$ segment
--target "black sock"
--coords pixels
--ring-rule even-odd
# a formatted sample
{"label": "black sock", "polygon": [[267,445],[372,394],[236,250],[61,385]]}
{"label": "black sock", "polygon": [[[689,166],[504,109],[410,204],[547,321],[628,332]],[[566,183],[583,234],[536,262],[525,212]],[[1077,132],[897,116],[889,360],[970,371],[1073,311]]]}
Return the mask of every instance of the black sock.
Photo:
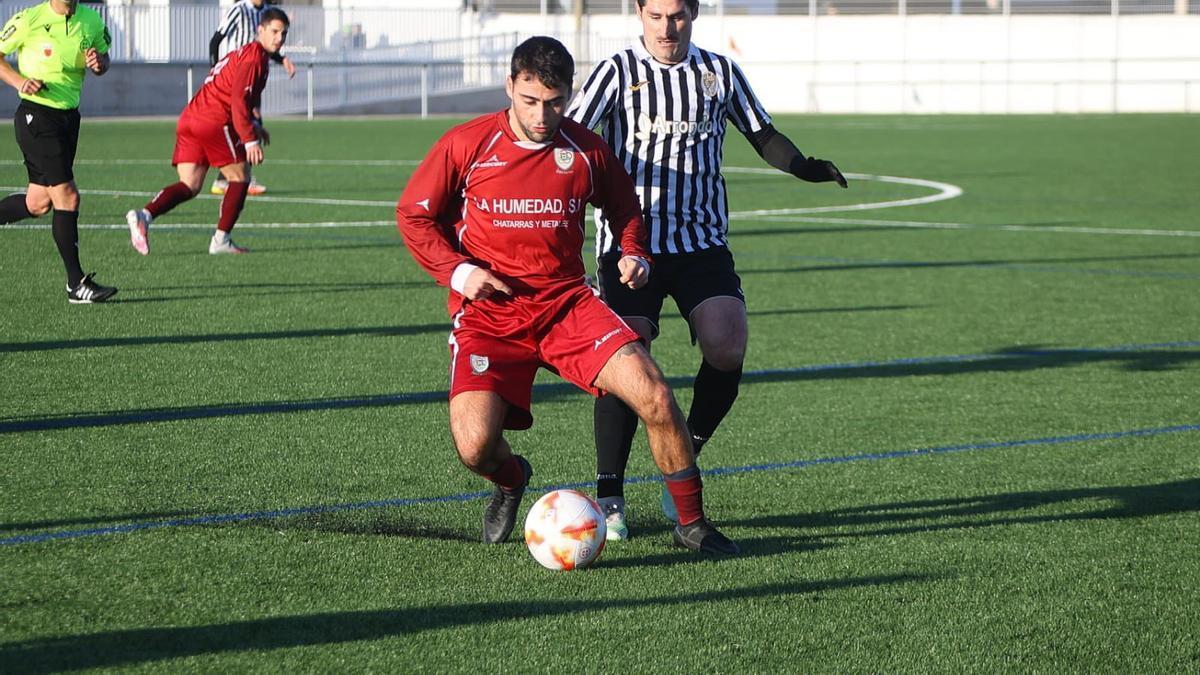
{"label": "black sock", "polygon": [[0,201],[0,224],[7,224],[34,217],[28,210],[26,204],[26,193],[19,193],[10,195]]}
{"label": "black sock", "polygon": [[694,449],[698,456],[703,445],[713,434],[736,400],[742,372],[741,367],[734,371],[720,371],[704,360],[695,378],[693,386],[693,399],[688,418],[688,426],[692,433]]}
{"label": "black sock", "polygon": [[623,496],[624,474],[638,422],[636,414],[622,401],[614,395],[609,394],[596,398],[594,406],[594,430],[597,455],[597,498],[614,497]]}
{"label": "black sock", "polygon": [[68,286],[73,289],[78,285],[84,275],[80,264],[78,246],[78,211],[67,211],[55,209],[52,218],[52,231],[54,239],[66,270]]}

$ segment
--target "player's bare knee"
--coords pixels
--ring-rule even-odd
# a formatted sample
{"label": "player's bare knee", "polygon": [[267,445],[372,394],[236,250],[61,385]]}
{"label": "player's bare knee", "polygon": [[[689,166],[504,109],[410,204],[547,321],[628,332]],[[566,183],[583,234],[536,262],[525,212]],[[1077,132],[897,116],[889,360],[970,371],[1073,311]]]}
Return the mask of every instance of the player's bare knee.
{"label": "player's bare knee", "polygon": [[745,354],[745,350],[744,346],[730,346],[725,348],[713,350],[713,354],[705,354],[705,358],[711,366],[721,371],[728,372],[732,372],[741,368],[744,361]]}
{"label": "player's bare knee", "polygon": [[646,395],[638,412],[643,422],[649,427],[671,425],[675,419],[677,407],[672,390],[666,382],[657,378],[646,391]]}
{"label": "player's bare knee", "polygon": [[36,217],[45,215],[51,210],[51,201],[48,196],[44,199],[39,199],[35,200],[27,198],[26,201],[26,208],[31,215]]}
{"label": "player's bare knee", "polygon": [[455,428],[451,430],[460,461],[468,468],[478,473],[489,473],[494,470],[496,462],[494,458],[500,441],[500,437],[487,434],[482,434],[459,428]]}

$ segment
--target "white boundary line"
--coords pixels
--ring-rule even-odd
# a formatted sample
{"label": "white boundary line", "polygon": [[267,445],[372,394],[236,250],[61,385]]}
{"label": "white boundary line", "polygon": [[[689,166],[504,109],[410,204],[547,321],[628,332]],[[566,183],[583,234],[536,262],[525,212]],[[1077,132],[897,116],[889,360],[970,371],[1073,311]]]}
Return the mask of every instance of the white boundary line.
{"label": "white boundary line", "polygon": [[[729,213],[731,218],[738,217],[789,215],[809,213],[839,212],[878,209],[931,203],[956,198],[964,193],[963,188],[947,183],[921,179],[883,175],[846,173],[847,178],[858,180],[869,180],[934,188],[935,194],[917,198],[858,204],[786,209],[768,209],[733,212]],[[772,173],[786,175],[774,170],[756,169],[749,170],[740,167],[729,167],[724,170],[731,173]]]}

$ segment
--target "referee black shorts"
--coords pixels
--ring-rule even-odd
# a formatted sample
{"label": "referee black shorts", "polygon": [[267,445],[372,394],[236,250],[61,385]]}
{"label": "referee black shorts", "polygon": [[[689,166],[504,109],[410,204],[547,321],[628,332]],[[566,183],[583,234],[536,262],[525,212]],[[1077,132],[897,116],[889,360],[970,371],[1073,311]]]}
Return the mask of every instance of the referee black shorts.
{"label": "referee black shorts", "polygon": [[22,152],[30,184],[52,186],[69,182],[74,180],[73,168],[78,142],[80,126],[80,116],[77,109],[64,110],[48,107],[26,100],[21,100],[14,115],[14,125],[17,142]]}
{"label": "referee black shorts", "polygon": [[[701,303],[712,298],[726,296],[745,302],[740,279],[735,271],[732,254],[725,246],[690,253],[674,254],[656,254],[649,282],[639,290],[632,290],[620,283],[620,273],[617,266],[620,254],[607,254],[599,260],[598,275],[602,298],[622,318],[644,318],[652,324],[652,338],[658,337],[663,302],[668,295],[673,298],[682,317],[690,323],[690,316]],[[693,327],[690,334],[693,342],[697,339]]]}

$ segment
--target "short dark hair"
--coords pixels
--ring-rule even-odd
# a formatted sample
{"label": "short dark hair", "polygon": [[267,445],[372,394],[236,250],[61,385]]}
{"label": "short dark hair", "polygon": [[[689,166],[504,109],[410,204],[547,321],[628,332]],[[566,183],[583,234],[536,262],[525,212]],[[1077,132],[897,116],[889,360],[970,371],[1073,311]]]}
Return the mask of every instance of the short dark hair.
{"label": "short dark hair", "polygon": [[259,25],[265,25],[272,21],[281,21],[286,27],[290,27],[290,21],[285,11],[276,7],[269,7],[263,9],[260,18]]}
{"label": "short dark hair", "polygon": [[522,73],[534,74],[547,88],[571,90],[573,84],[574,68],[574,60],[564,45],[556,39],[546,36],[534,36],[517,46],[512,55],[510,76],[514,81]]}
{"label": "short dark hair", "polygon": [[[685,0],[686,5],[690,11],[693,19],[699,16],[699,0]],[[646,0],[637,0],[638,8],[644,9]]]}

